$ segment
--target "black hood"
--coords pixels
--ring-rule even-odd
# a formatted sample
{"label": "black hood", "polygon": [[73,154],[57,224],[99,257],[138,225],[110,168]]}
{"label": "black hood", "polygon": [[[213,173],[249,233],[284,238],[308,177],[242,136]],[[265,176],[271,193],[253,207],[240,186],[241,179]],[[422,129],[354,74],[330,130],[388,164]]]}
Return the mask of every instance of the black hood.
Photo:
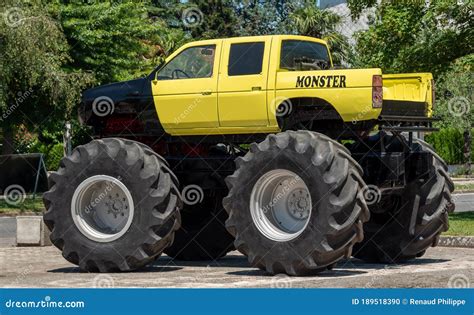
{"label": "black hood", "polygon": [[107,97],[111,98],[115,102],[119,102],[124,99],[130,96],[137,96],[142,94],[146,83],[148,81],[146,77],[132,80],[113,83],[103,85],[89,89],[83,91],[82,95],[82,99],[84,103],[88,103],[99,97]]}
{"label": "black hood", "polygon": [[82,101],[78,111],[80,122],[87,124],[99,124],[98,122],[112,115],[129,114],[137,114],[154,107],[151,86],[150,76],[127,81],[108,84],[96,87],[83,91],[82,96]]}

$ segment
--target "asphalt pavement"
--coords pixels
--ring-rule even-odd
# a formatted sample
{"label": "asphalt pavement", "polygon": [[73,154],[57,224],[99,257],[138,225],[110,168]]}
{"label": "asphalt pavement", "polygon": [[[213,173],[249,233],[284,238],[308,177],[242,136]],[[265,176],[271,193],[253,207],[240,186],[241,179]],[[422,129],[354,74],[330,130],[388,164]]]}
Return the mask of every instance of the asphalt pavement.
{"label": "asphalt pavement", "polygon": [[0,248],[0,260],[1,266],[0,287],[158,287],[211,288],[270,287],[274,288],[319,287],[357,287],[368,288],[425,287],[429,288],[470,287],[474,282],[474,249],[437,247],[429,249],[424,256],[406,264],[398,265],[368,264],[354,258],[341,262],[331,271],[324,272],[316,276],[306,277],[289,277],[285,275],[272,276],[258,269],[249,266],[246,258],[238,252],[233,252],[224,258],[214,262],[190,262],[174,261],[166,256],[159,258],[153,265],[136,272],[99,274],[82,272],[75,266],[67,262],[55,247],[18,247]]}
{"label": "asphalt pavement", "polygon": [[16,241],[16,218],[14,217],[0,217],[0,247],[10,246],[14,246]]}

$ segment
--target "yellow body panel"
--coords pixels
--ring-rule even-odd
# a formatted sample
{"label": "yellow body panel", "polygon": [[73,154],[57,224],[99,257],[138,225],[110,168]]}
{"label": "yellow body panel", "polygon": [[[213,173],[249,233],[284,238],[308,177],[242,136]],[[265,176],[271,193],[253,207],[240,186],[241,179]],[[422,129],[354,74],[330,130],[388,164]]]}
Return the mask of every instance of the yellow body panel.
{"label": "yellow body panel", "polygon": [[[275,98],[279,100],[303,97],[314,97],[322,99],[333,105],[341,117],[345,122],[375,119],[380,115],[381,108],[372,109],[372,76],[381,74],[381,69],[347,69],[343,70],[331,70],[278,72],[276,78],[276,89]],[[313,78],[325,78],[324,85],[320,86],[313,83]],[[274,113],[280,102],[274,101],[269,111]],[[305,83],[297,86],[298,79],[308,82],[311,82],[307,87]],[[344,85],[337,88],[342,78],[344,78]],[[337,78],[335,86],[328,78],[332,79]]]}
{"label": "yellow body panel", "polygon": [[[338,69],[299,71],[290,71],[280,68],[280,50],[282,40],[298,40],[316,42],[328,46],[325,42],[319,39],[309,37],[292,35],[274,35],[210,40],[194,42],[185,45],[166,59],[166,64],[181,52],[190,47],[205,45],[216,45],[216,50],[212,78],[168,80],[153,80],[152,89],[155,105],[160,121],[166,132],[172,135],[208,135],[231,134],[270,133],[279,131],[276,114],[276,109],[281,102],[288,99],[306,97],[320,98],[331,104],[346,122],[378,119],[382,108],[372,108],[372,79],[374,75],[382,75],[381,69]],[[423,74],[384,75],[384,99],[415,101],[426,101],[431,111],[431,74]],[[261,73],[252,75],[228,76],[229,53],[231,43],[264,42],[265,46]]]}
{"label": "yellow body panel", "polygon": [[229,39],[224,40],[223,49],[220,66],[218,88],[218,101],[219,123],[219,127],[236,127],[259,126],[267,126],[269,123],[267,112],[267,83],[272,37],[263,37],[257,41],[265,44],[262,67],[262,72],[258,74],[233,76],[228,76],[229,56],[231,44],[240,43],[249,43],[257,42],[254,38],[245,38]]}
{"label": "yellow body panel", "polygon": [[218,128],[217,95],[218,68],[222,44],[222,40],[215,40],[211,41],[202,41],[194,45],[187,44],[168,58],[167,62],[189,47],[216,44],[216,49],[212,76],[208,78],[191,78],[171,80],[156,80],[152,81],[152,90],[155,107],[162,125],[166,131],[175,134],[180,132],[175,130],[185,130],[191,128]]}
{"label": "yellow body panel", "polygon": [[384,100],[389,100],[413,102],[425,102],[427,105],[428,118],[432,116],[433,104],[433,88],[434,90],[433,81],[433,77],[431,73],[409,73],[407,74],[391,74],[383,75],[383,80]]}

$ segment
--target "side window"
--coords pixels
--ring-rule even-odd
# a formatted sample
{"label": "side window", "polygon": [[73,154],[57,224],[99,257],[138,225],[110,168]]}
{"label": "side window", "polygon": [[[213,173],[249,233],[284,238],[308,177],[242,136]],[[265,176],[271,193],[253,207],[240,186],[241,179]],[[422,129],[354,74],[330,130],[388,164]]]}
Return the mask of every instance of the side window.
{"label": "side window", "polygon": [[189,78],[206,78],[212,76],[216,45],[207,45],[205,46],[199,46],[187,48],[179,54],[168,63],[159,71],[157,76],[158,80],[184,79]]}
{"label": "side window", "polygon": [[264,50],[264,42],[254,42],[250,43],[241,43],[231,44],[229,57],[228,74],[230,76],[246,75],[259,74],[262,72],[262,66]]}
{"label": "side window", "polygon": [[292,71],[299,70],[297,71],[312,70],[320,70],[329,69],[331,65],[327,47],[322,44],[314,42],[295,40],[283,40],[281,48],[281,53],[280,68]]}

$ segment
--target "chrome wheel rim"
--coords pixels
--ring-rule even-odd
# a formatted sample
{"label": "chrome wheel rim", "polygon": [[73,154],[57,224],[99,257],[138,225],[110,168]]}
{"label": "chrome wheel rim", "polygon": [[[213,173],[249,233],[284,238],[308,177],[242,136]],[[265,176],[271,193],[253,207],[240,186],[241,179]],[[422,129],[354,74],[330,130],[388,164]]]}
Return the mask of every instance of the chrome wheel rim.
{"label": "chrome wheel rim", "polygon": [[293,239],[300,235],[306,228],[309,222],[311,216],[312,204],[310,192],[307,186],[301,178],[293,172],[283,169],[276,169],[266,173],[260,177],[253,187],[250,200],[250,210],[253,222],[259,231],[266,237],[272,240],[280,242],[285,242]]}
{"label": "chrome wheel rim", "polygon": [[99,242],[111,242],[123,236],[128,230],[133,220],[134,210],[134,203],[130,192],[124,184],[119,180],[113,177],[106,175],[97,175],[88,178],[81,183],[75,190],[71,203],[71,211],[73,220],[75,225],[83,235],[92,240]]}

